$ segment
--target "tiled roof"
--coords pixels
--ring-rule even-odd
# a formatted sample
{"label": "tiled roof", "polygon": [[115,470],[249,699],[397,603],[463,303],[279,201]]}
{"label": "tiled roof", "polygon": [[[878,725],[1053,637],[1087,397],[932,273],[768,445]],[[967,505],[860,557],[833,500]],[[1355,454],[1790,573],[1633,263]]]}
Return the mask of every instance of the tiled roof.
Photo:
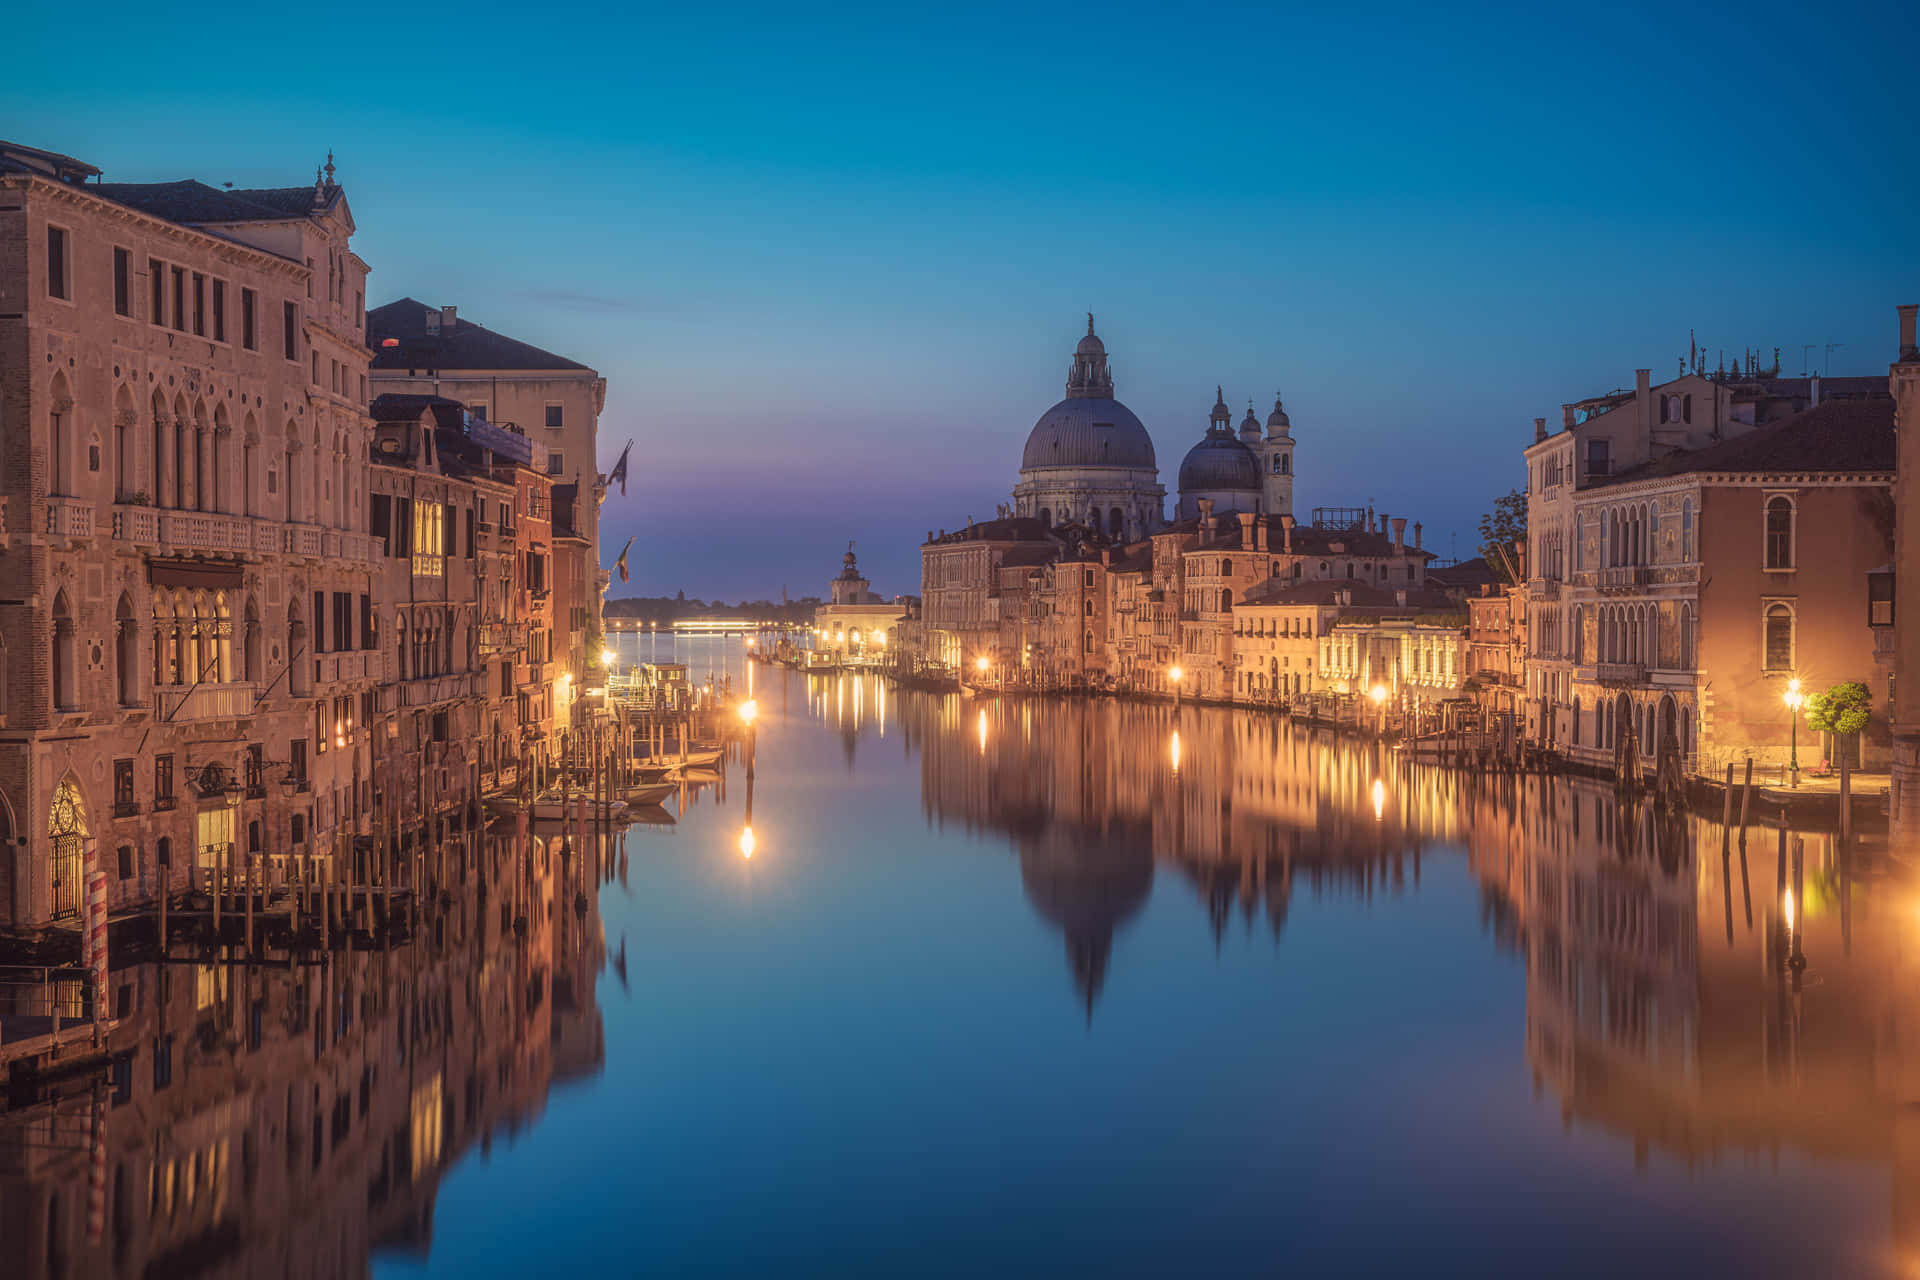
{"label": "tiled roof", "polygon": [[1500,580],[1483,557],[1476,557],[1451,566],[1429,567],[1426,576],[1429,582],[1456,588],[1476,588],[1482,585],[1496,583]]}
{"label": "tiled roof", "polygon": [[1047,544],[1032,544],[1012,547],[1003,554],[999,564],[1003,567],[1041,565],[1053,562],[1057,557],[1057,549]]}
{"label": "tiled roof", "polygon": [[450,328],[443,327],[438,333],[428,334],[428,315],[439,318],[442,310],[407,297],[367,311],[367,336],[373,355],[371,367],[376,370],[572,370],[592,372],[586,365],[498,333],[456,315]]}
{"label": "tiled roof", "polygon": [[1832,472],[1893,471],[1895,464],[1894,402],[1890,400],[1835,400],[1708,448],[1664,456],[1593,483],[1593,487],[1622,484],[1678,474],[1733,472]]}
{"label": "tiled roof", "polygon": [[226,190],[190,179],[163,183],[95,183],[83,188],[91,193],[166,220],[184,224],[199,224],[303,219],[315,211],[314,187]]}
{"label": "tiled roof", "polygon": [[421,413],[430,407],[449,406],[456,410],[464,411],[464,406],[458,401],[435,395],[387,393],[375,397],[369,404],[369,414],[377,422],[417,421]]}
{"label": "tiled roof", "polygon": [[1034,517],[1001,517],[992,520],[975,523],[964,528],[950,531],[932,540],[933,544],[988,540],[1023,541],[1054,541],[1050,527]]}

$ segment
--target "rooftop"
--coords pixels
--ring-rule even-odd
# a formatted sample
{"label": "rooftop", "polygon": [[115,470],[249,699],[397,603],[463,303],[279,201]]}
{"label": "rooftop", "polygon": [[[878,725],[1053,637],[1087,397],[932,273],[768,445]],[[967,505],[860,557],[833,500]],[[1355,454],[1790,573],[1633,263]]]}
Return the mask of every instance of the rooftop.
{"label": "rooftop", "polygon": [[371,367],[375,370],[563,370],[593,372],[588,366],[498,333],[437,307],[430,307],[409,297],[367,311],[367,340],[373,352]]}
{"label": "rooftop", "polygon": [[1826,400],[1819,406],[1708,448],[1671,454],[1592,482],[1595,488],[1681,474],[1743,472],[1834,472],[1893,471],[1895,466],[1894,403],[1890,400]]}

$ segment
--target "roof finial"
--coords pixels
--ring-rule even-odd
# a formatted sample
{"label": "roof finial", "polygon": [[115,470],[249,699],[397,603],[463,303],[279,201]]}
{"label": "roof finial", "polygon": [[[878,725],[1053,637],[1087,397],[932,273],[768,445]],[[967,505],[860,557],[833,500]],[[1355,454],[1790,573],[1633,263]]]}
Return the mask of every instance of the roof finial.
{"label": "roof finial", "polygon": [[1088,324],[1088,336],[1095,336],[1094,321],[1094,315],[1090,310],[1087,314]]}
{"label": "roof finial", "polygon": [[334,185],[335,166],[333,152],[329,149],[325,166],[324,167],[328,186]]}

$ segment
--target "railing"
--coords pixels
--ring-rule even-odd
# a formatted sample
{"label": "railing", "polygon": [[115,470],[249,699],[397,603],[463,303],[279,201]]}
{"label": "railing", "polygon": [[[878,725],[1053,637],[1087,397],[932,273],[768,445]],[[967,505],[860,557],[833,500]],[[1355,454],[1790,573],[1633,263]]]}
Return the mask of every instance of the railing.
{"label": "railing", "polygon": [[1594,679],[1599,683],[1607,685],[1636,685],[1646,682],[1646,666],[1638,663],[1597,663],[1594,669]]}
{"label": "railing", "polygon": [[385,654],[377,649],[320,654],[315,656],[315,680],[322,684],[363,679],[383,679],[385,664]]}
{"label": "railing", "polygon": [[284,527],[284,550],[286,554],[318,559],[322,553],[322,530],[317,526],[302,524],[291,524]]}
{"label": "railing", "polygon": [[252,682],[231,682],[227,683],[157,688],[153,694],[153,709],[157,721],[177,723],[242,718],[253,714],[257,686]]}
{"label": "railing", "polygon": [[113,537],[140,545],[157,545],[160,539],[160,512],[149,506],[123,504],[115,507],[112,514]]}
{"label": "railing", "polygon": [[419,707],[485,693],[484,673],[460,673],[404,681],[399,687],[401,692],[401,705],[405,707]]}
{"label": "railing", "polygon": [[94,505],[70,497],[54,496],[47,499],[46,531],[50,535],[72,537],[91,537],[94,533]]}
{"label": "railing", "polygon": [[58,1038],[63,1031],[93,1023],[94,1012],[92,973],[83,967],[0,966],[0,1044],[51,1036]]}
{"label": "railing", "polygon": [[1549,579],[1531,579],[1527,585],[1528,599],[1535,601],[1553,601],[1559,599],[1561,592],[1561,582]]}

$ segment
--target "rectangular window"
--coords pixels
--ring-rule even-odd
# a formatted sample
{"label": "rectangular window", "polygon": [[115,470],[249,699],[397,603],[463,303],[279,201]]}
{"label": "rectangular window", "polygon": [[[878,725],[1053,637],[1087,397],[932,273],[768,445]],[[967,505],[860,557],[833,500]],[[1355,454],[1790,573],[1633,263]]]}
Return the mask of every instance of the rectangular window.
{"label": "rectangular window", "polygon": [[248,350],[257,350],[256,316],[257,310],[257,294],[253,289],[243,287],[241,291],[241,336],[242,346]]}
{"label": "rectangular window", "polygon": [[316,754],[326,754],[329,749],[328,713],[326,699],[317,699],[314,705],[314,734]]}
{"label": "rectangular window", "polygon": [[192,328],[195,335],[206,336],[207,278],[203,273],[194,272],[192,278]]}
{"label": "rectangular window", "polygon": [[165,325],[165,284],[166,272],[164,264],[157,259],[149,258],[148,263],[150,301],[149,318],[153,325]]}
{"label": "rectangular window", "polygon": [[153,1056],[153,1083],[156,1090],[165,1089],[172,1084],[172,1062],[173,1036],[169,1034],[155,1038]]}
{"label": "rectangular window", "polygon": [[378,649],[378,640],[375,623],[375,616],[370,606],[370,595],[363,592],[359,598],[359,604],[361,623],[361,636],[360,649],[367,651]]}
{"label": "rectangular window", "polygon": [[133,879],[135,867],[135,860],[133,848],[127,845],[120,845],[117,850],[117,862],[118,878],[122,880]]}
{"label": "rectangular window", "polygon": [[49,227],[47,231],[47,270],[48,292],[51,297],[67,300],[71,299],[68,256],[68,234],[63,228]]}
{"label": "rectangular window", "polygon": [[137,811],[134,792],[134,776],[135,762],[131,759],[121,759],[114,762],[114,810],[116,816],[125,816]]}
{"label": "rectangular window", "polygon": [[487,418],[487,411],[488,407],[486,403],[482,402],[470,405],[469,412],[471,416],[484,420]]}
{"label": "rectangular window", "polygon": [[295,739],[290,742],[290,753],[289,772],[297,783],[297,790],[304,792],[309,787],[308,766],[308,749],[306,740]]}
{"label": "rectangular window", "polygon": [[298,329],[299,319],[297,306],[293,301],[283,302],[284,357],[289,360],[298,360]]}
{"label": "rectangular window", "polygon": [[564,455],[562,451],[554,450],[549,453],[548,462],[548,473],[554,475],[564,475]]}
{"label": "rectangular window", "polygon": [[317,590],[312,593],[313,638],[315,651],[319,653],[327,652],[326,603],[326,592]]}
{"label": "rectangular window", "polygon": [[558,403],[546,403],[545,408],[545,424],[548,428],[555,429],[563,428],[563,406]]}
{"label": "rectangular window", "polygon": [[185,332],[187,325],[187,302],[186,271],[184,267],[175,266],[170,269],[172,296],[172,326],[175,330]]}
{"label": "rectangular window", "polygon": [[154,807],[158,809],[165,808],[172,808],[174,803],[174,759],[172,754],[160,754],[155,757]]}
{"label": "rectangular window", "polygon": [[1791,607],[1781,603],[1767,605],[1764,614],[1764,639],[1763,668],[1770,672],[1783,672],[1792,670],[1794,645],[1794,615]]}
{"label": "rectangular window", "polygon": [[124,317],[131,316],[131,250],[115,247],[114,252],[114,308],[116,314]]}
{"label": "rectangular window", "polygon": [[1608,440],[1595,438],[1588,441],[1587,458],[1587,473],[1590,477],[1610,475],[1610,445]]}
{"label": "rectangular window", "polygon": [[215,341],[226,342],[225,314],[226,310],[226,282],[216,278],[212,283],[212,319],[213,329],[212,336]]}

